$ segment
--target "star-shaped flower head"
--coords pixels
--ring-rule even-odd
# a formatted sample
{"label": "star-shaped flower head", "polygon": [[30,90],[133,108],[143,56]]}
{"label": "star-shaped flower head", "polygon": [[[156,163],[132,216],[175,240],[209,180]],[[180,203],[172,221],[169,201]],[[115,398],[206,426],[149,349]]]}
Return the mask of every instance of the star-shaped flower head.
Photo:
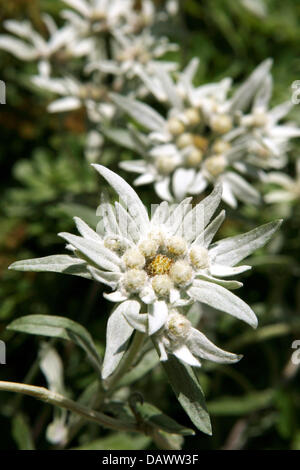
{"label": "star-shaped flower head", "polygon": [[[171,205],[166,201],[157,206],[150,218],[145,207],[134,190],[120,176],[101,165],[93,165],[118,194],[120,201],[112,204],[103,199],[98,211],[101,219],[95,232],[79,218],[75,218],[79,236],[68,233],[59,234],[67,243],[67,248],[72,251],[72,256],[60,255],[37,259],[16,262],[10,267],[17,270],[54,271],[77,275],[92,279],[109,286],[113,292],[104,294],[107,299],[118,304],[108,321],[107,334],[107,365],[104,369],[105,377],[110,374],[122,356],[121,344],[126,343],[134,330],[142,322],[144,331],[150,336],[170,328],[170,312],[200,302],[227,313],[256,327],[257,319],[251,308],[230,291],[241,286],[239,281],[222,279],[233,276],[251,268],[246,265],[238,265],[242,259],[266,243],[278,227],[281,222],[271,222],[244,234],[222,240],[212,244],[212,239],[225,217],[224,211],[212,219],[221,199],[221,186],[217,185],[211,194],[193,208],[189,197],[179,204]],[[194,332],[190,338],[194,345]],[[172,343],[167,347],[172,352]],[[171,339],[167,332],[166,337]]]}
{"label": "star-shaped flower head", "polygon": [[265,181],[270,184],[274,185],[274,188],[272,189],[266,194],[265,199],[267,203],[287,203],[297,201],[299,201],[300,197],[300,159],[298,159],[296,163],[296,175],[294,179],[286,173],[282,172],[271,172],[266,176]]}
{"label": "star-shaped flower head", "polygon": [[[153,66],[158,63],[168,70],[176,70],[177,66],[176,62],[158,60],[167,52],[177,50],[179,45],[170,43],[166,37],[156,38],[149,29],[146,29],[138,35],[126,35],[119,31],[114,32],[112,38],[112,58],[105,60],[99,60],[95,62],[91,62],[86,68],[87,73],[96,70],[118,76],[120,80],[127,78],[132,79],[138,76],[141,69],[146,73],[152,73]],[[136,91],[135,96],[140,95]],[[145,94],[145,87],[142,87]]]}
{"label": "star-shaped flower head", "polygon": [[83,33],[97,33],[110,31],[127,23],[127,19],[133,9],[133,0],[62,0],[75,11],[64,11],[62,15],[75,25]]}
{"label": "star-shaped flower head", "polygon": [[42,18],[47,29],[48,39],[46,39],[34,29],[29,21],[6,20],[4,23],[5,28],[15,36],[4,34],[0,36],[0,49],[6,50],[22,60],[27,61],[37,61],[40,76],[50,76],[52,65],[89,54],[92,50],[93,44],[88,38],[77,38],[76,31],[71,24],[66,23],[62,28],[58,28],[51,16],[43,13]]}
{"label": "star-shaped flower head", "polygon": [[290,138],[300,135],[299,129],[292,125],[279,125],[278,121],[283,118],[290,108],[290,104],[285,103],[268,111],[267,107],[271,91],[270,60],[265,61],[257,67],[246,81],[232,95],[231,90],[231,79],[226,78],[217,83],[213,83],[197,87],[192,84],[197,67],[197,60],[193,59],[174,81],[169,72],[159,66],[154,67],[154,72],[150,76],[140,69],[140,76],[157,101],[166,106],[167,112],[162,114],[148,105],[132,98],[112,94],[112,99],[118,107],[130,115],[139,125],[139,129],[131,126],[126,136],[111,129],[104,130],[107,136],[135,151],[143,159],[120,162],[121,168],[140,174],[133,184],[138,185],[153,183],[156,192],[162,200],[181,200],[188,194],[200,194],[210,185],[214,185],[218,182],[222,182],[224,202],[235,208],[238,200],[248,203],[257,204],[260,200],[260,194],[254,186],[249,183],[250,179],[258,179],[262,169],[277,168],[284,161],[282,156]]}
{"label": "star-shaped flower head", "polygon": [[126,34],[139,34],[145,27],[150,27],[160,21],[165,21],[167,18],[176,14],[176,5],[172,2],[168,2],[164,11],[159,11],[152,0],[143,0],[141,3],[134,0],[63,0],[65,4],[72,8],[72,11],[68,10],[63,12],[63,16],[69,20],[74,26],[84,34],[93,34],[120,31]]}

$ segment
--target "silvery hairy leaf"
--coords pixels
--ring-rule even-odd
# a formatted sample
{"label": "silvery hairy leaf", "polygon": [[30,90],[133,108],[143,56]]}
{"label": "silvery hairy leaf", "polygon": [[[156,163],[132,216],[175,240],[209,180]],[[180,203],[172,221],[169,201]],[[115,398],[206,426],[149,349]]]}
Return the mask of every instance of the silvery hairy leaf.
{"label": "silvery hairy leaf", "polygon": [[59,237],[60,236],[66,240],[71,246],[75,248],[80,255],[90,263],[101,269],[109,270],[115,272],[119,271],[119,265],[120,261],[118,257],[110,250],[109,250],[99,243],[94,241],[95,240],[87,239],[72,234],[66,233],[59,233]]}
{"label": "silvery hairy leaf", "polygon": [[229,266],[235,266],[240,261],[256,250],[265,245],[282,223],[282,220],[278,220],[263,225],[243,234],[221,240],[212,245],[210,251],[211,256],[215,258],[215,262],[222,265],[223,264]]}
{"label": "silvery hairy leaf", "polygon": [[187,341],[188,348],[194,356],[198,357],[215,362],[220,363],[234,363],[239,361],[243,356],[235,354],[222,350],[215,345],[203,334],[197,329],[193,328],[192,332]]}
{"label": "silvery hairy leaf", "polygon": [[28,271],[43,272],[47,271],[74,275],[84,277],[89,279],[93,278],[86,267],[87,263],[84,261],[72,256],[66,255],[53,255],[40,258],[25,260],[18,261],[10,265],[9,269],[20,271]]}
{"label": "silvery hairy leaf", "polygon": [[194,286],[188,289],[188,294],[194,299],[222,311],[230,314],[235,317],[244,321],[256,329],[257,325],[257,319],[254,313],[250,307],[238,297],[220,285],[205,281],[197,280]]}
{"label": "silvery hairy leaf", "polygon": [[98,164],[93,164],[94,168],[101,174],[114,189],[122,200],[124,201],[125,205],[128,210],[129,214],[135,219],[138,226],[142,227],[147,228],[149,223],[149,219],[147,211],[145,207],[140,199],[136,193],[126,181],[118,175],[112,171],[103,166]]}
{"label": "silvery hairy leaf", "polygon": [[162,128],[165,127],[165,120],[157,112],[147,105],[138,101],[125,97],[112,93],[110,95],[114,103],[127,113],[134,119],[149,130],[156,131],[160,132]]}
{"label": "silvery hairy leaf", "polygon": [[263,83],[269,72],[272,65],[272,59],[266,59],[256,68],[245,82],[238,89],[235,93],[231,101],[231,105],[230,107],[231,111],[240,110],[245,110],[250,104],[251,100],[258,90]]}
{"label": "silvery hairy leaf", "polygon": [[200,430],[206,434],[211,435],[212,433],[211,425],[209,415],[207,410],[203,393],[199,383],[191,367],[183,364],[174,356],[170,355],[167,361],[162,362],[163,367],[168,377],[168,379],[177,398],[181,405],[184,409],[195,426]]}
{"label": "silvery hairy leaf", "polygon": [[113,373],[120,362],[127,348],[128,342],[134,330],[127,321],[124,316],[124,312],[131,311],[138,313],[140,309],[140,304],[136,301],[126,301],[117,306],[110,316],[107,323],[106,338],[106,348],[102,371],[102,376],[104,380]]}
{"label": "silvery hairy leaf", "polygon": [[16,319],[6,327],[10,330],[36,335],[39,335],[59,338],[75,342],[77,344],[86,352],[88,358],[99,374],[101,370],[101,360],[98,353],[92,338],[88,331],[81,325],[74,321],[64,317],[45,315],[29,315]]}

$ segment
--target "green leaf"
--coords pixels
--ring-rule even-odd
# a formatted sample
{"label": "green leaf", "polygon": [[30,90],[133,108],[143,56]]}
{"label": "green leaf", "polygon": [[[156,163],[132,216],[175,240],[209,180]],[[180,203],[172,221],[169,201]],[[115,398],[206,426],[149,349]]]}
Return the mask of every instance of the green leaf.
{"label": "green leaf", "polygon": [[188,415],[195,426],[204,433],[211,435],[212,433],[211,425],[209,415],[207,410],[203,393],[199,383],[191,367],[183,364],[177,360],[175,356],[170,355],[168,361],[161,362],[162,363],[174,392],[178,400]]}
{"label": "green leaf", "polygon": [[22,413],[19,413],[13,417],[12,422],[12,435],[14,439],[17,444],[19,450],[35,450],[35,448],[31,433],[31,431],[26,418]]}
{"label": "green leaf", "polygon": [[184,438],[180,435],[167,433],[161,430],[156,430],[156,432],[154,438],[155,443],[158,447],[159,449],[168,450],[181,450],[184,442]]}
{"label": "green leaf", "polygon": [[101,370],[101,361],[94,343],[92,337],[84,327],[72,320],[63,317],[43,315],[29,315],[16,319],[6,327],[10,330],[32,334],[59,338],[75,342],[78,345],[83,348],[93,366],[100,374]]}
{"label": "green leaf", "polygon": [[144,421],[149,423],[156,428],[171,434],[176,434],[185,436],[190,435],[194,435],[195,433],[192,429],[184,427],[178,423],[170,417],[161,412],[157,407],[149,403],[136,403],[135,406],[136,409]]}
{"label": "green leaf", "polygon": [[296,410],[293,404],[293,401],[289,393],[282,390],[278,390],[275,394],[274,399],[275,405],[278,410],[278,416],[276,426],[278,432],[283,439],[290,439],[295,428],[296,423],[295,422]]}
{"label": "green leaf", "polygon": [[271,390],[265,390],[261,392],[256,392],[250,393],[245,396],[240,397],[234,396],[223,397],[210,402],[207,404],[209,412],[214,415],[227,416],[227,415],[236,416],[247,414],[261,409],[265,408],[270,405],[273,399],[274,392]]}

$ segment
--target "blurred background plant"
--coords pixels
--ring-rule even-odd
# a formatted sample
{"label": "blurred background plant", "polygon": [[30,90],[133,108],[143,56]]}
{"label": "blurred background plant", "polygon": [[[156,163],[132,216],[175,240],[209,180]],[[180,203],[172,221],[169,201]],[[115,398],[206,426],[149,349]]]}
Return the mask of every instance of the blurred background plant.
{"label": "blurred background plant", "polygon": [[[6,326],[15,318],[30,314],[61,315],[83,324],[92,334],[100,354],[104,351],[106,316],[102,314],[112,308],[102,296],[102,287],[84,280],[52,274],[19,273],[7,270],[8,265],[17,259],[39,257],[56,253],[63,247],[55,233],[74,230],[72,215],[80,216],[93,226],[95,209],[99,203],[101,184],[88,164],[86,134],[91,130],[84,107],[66,113],[50,114],[45,110],[54,98],[50,93],[38,92],[28,77],[37,73],[36,64],[21,61],[4,51],[0,51],[1,78],[6,84],[6,104],[1,106],[0,121],[2,136],[0,143],[0,157],[2,166],[0,222],[1,226],[0,237],[0,337],[7,343],[7,364],[0,366],[0,379],[47,385],[48,378],[40,368],[39,344],[40,338],[6,330]],[[298,365],[291,361],[293,340],[300,338],[300,207],[299,198],[260,206],[242,205],[238,212],[227,209],[228,218],[218,234],[220,238],[237,234],[279,217],[286,219],[280,232],[267,247],[254,255],[247,263],[253,265],[253,270],[243,275],[247,286],[241,290],[241,297],[252,306],[259,318],[259,328],[254,331],[226,316],[212,314],[204,316],[201,327],[225,349],[246,354],[241,362],[233,366],[205,363],[198,375],[205,392],[214,432],[212,438],[202,434],[185,438],[184,449],[300,449],[300,393],[297,384]],[[238,83],[247,77],[258,64],[268,57],[275,59],[272,71],[274,82],[272,105],[291,99],[293,82],[300,78],[300,58],[298,54],[300,5],[292,0],[242,0],[234,2],[227,0],[186,0],[180,3],[180,15],[172,22],[162,23],[163,34],[181,48],[167,53],[183,67],[195,56],[201,59],[195,83],[199,84],[217,81],[230,75]],[[0,408],[1,448],[56,448],[45,436],[54,415],[50,406],[25,398],[2,393]],[[129,449],[156,448],[147,436],[132,435],[124,432],[112,433],[89,422],[70,442],[69,447],[104,449]],[[69,342],[51,340],[64,364],[64,386],[70,396],[77,397],[93,384],[94,375],[82,352]],[[62,3],[58,0],[0,0],[2,25],[5,19],[29,19],[40,34],[46,33],[41,14],[48,11],[60,25]],[[189,428],[191,423],[174,400],[159,364],[137,382],[137,390],[149,401]],[[105,143],[97,160],[119,173],[118,162],[131,157],[130,152]],[[299,157],[299,139],[292,142],[287,173],[295,180],[295,162]],[[146,204],[159,201],[151,190],[143,187],[139,194]],[[300,125],[299,109],[296,105],[289,116]],[[273,182],[269,182],[270,189],[277,189]]]}

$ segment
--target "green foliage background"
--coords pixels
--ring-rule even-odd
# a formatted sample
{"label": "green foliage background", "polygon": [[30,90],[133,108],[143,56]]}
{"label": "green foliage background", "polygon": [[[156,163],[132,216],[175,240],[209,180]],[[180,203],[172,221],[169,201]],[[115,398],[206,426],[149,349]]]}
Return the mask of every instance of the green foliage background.
{"label": "green foliage background", "polygon": [[[101,193],[101,183],[83,156],[83,146],[86,129],[84,110],[51,116],[45,111],[49,97],[33,90],[27,77],[35,70],[34,65],[22,63],[8,54],[0,51],[1,77],[7,84],[7,103],[0,108],[0,159],[2,164],[0,219],[0,338],[7,343],[7,365],[0,365],[0,379],[46,385],[37,365],[37,354],[41,338],[14,333],[5,329],[7,324],[17,317],[30,314],[63,315],[82,324],[91,332],[101,353],[104,347],[106,318],[111,306],[102,296],[102,286],[81,279],[55,274],[20,273],[6,270],[9,264],[17,259],[37,257],[63,252],[63,244],[56,235],[57,231],[74,231],[72,216],[83,211],[85,218],[91,221]],[[212,316],[201,325],[222,348],[244,354],[244,359],[235,366],[223,366],[206,363],[199,375],[211,413],[214,434],[211,438],[200,433],[185,440],[184,448],[197,450],[228,448],[263,449],[300,449],[300,406],[299,375],[291,360],[293,339],[300,339],[300,209],[298,201],[287,213],[281,232],[270,245],[251,259],[252,273],[243,275],[245,284],[239,295],[253,307],[259,318],[259,327],[256,331],[225,315]],[[170,38],[181,45],[178,60],[184,66],[193,55],[201,59],[197,82],[203,83],[231,76],[237,81],[242,80],[266,57],[273,57],[274,104],[291,98],[291,83],[300,77],[300,3],[293,0],[266,0],[267,14],[263,19],[250,12],[237,0],[185,0],[182,4],[183,17],[179,28],[168,31]],[[45,429],[52,417],[52,407],[30,399],[1,393],[0,408],[0,445],[2,449],[26,448],[53,449],[45,439]],[[136,388],[145,398],[187,427],[192,425],[175,400],[160,365],[137,383]],[[78,437],[71,443],[71,447],[105,449],[154,448],[147,437],[112,433],[87,423]],[[94,379],[93,371],[80,350],[70,343],[57,341],[55,345],[64,361],[66,385],[73,397],[77,398]],[[57,16],[61,2],[54,0],[0,0],[1,21],[7,18],[30,18],[38,30],[42,31],[41,10]],[[227,210],[229,218],[220,231],[222,237],[245,231],[257,225],[282,216],[282,207],[260,208],[242,207],[238,214]],[[118,156],[108,145],[100,162],[118,171]],[[145,203],[157,202],[149,190],[142,190],[141,196]],[[299,157],[299,142],[295,141],[291,153],[291,162]],[[300,124],[299,107],[295,106],[292,117]]]}

